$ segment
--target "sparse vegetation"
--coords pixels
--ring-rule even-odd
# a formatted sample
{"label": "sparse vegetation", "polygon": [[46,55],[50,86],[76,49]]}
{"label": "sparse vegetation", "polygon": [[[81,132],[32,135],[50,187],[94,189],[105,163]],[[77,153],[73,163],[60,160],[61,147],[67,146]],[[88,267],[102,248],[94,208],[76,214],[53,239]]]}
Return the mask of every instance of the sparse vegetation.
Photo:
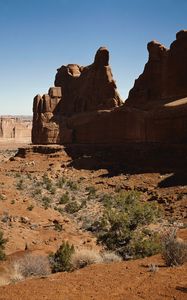
{"label": "sparse vegetation", "polygon": [[34,208],[34,204],[33,206],[32,204],[28,206],[27,209],[27,210],[32,211]]}
{"label": "sparse vegetation", "polygon": [[18,190],[24,190],[24,183],[23,179],[21,179],[17,182],[16,186]]}
{"label": "sparse vegetation", "polygon": [[62,189],[63,188],[66,181],[64,177],[60,177],[60,179],[59,177],[56,183],[56,185],[57,187]]}
{"label": "sparse vegetation", "polygon": [[156,220],[160,215],[160,211],[157,205],[153,203],[141,202],[139,193],[132,191],[131,192],[119,193],[113,200],[107,199],[107,204],[105,204],[106,207],[103,216],[100,221],[100,230],[98,236],[98,241],[106,245],[109,250],[115,251],[119,254],[125,259],[130,258],[144,257],[158,253],[160,249],[160,244],[158,236],[149,230],[145,230],[145,227]]}
{"label": "sparse vegetation", "polygon": [[103,261],[103,260],[100,254],[97,252],[93,250],[85,249],[80,249],[82,250],[78,250],[72,255],[71,262],[73,269],[79,269],[91,264],[102,263]]}
{"label": "sparse vegetation", "polygon": [[167,266],[178,266],[184,264],[186,261],[187,263],[187,243],[183,241],[177,239],[177,237],[176,230],[174,230],[169,233],[168,233],[164,236],[163,241],[162,255],[165,262]]}
{"label": "sparse vegetation", "polygon": [[50,266],[48,258],[49,257],[43,256],[29,255],[25,255],[24,257],[18,260],[14,263],[14,268],[16,268],[17,272],[23,276],[23,277],[38,276],[44,276],[50,274]]}
{"label": "sparse vegetation", "polygon": [[5,252],[4,251],[7,240],[7,238],[6,240],[3,236],[3,233],[0,229],[0,260],[4,260],[5,258]]}
{"label": "sparse vegetation", "polygon": [[80,206],[76,201],[72,201],[68,203],[67,203],[65,207],[65,211],[68,213],[73,214],[79,211],[81,207]]}
{"label": "sparse vegetation", "polygon": [[47,209],[50,207],[51,200],[52,202],[51,198],[50,198],[46,196],[45,195],[42,199],[42,204],[46,210]]}
{"label": "sparse vegetation", "polygon": [[86,191],[89,193],[88,197],[89,199],[92,198],[96,196],[96,188],[93,186],[88,186],[90,187],[86,187]]}
{"label": "sparse vegetation", "polygon": [[67,188],[68,186],[70,190],[75,191],[78,189],[77,183],[71,180],[69,180],[66,182]]}
{"label": "sparse vegetation", "polygon": [[122,257],[113,252],[109,251],[106,252],[106,251],[102,253],[102,258],[104,263],[118,262],[122,261]]}
{"label": "sparse vegetation", "polygon": [[58,222],[54,224],[54,228],[55,230],[60,232],[61,231],[62,231],[63,226],[59,223]]}
{"label": "sparse vegetation", "polygon": [[65,193],[61,196],[59,200],[59,204],[65,204],[69,202],[70,201],[69,194],[67,191],[66,193]]}
{"label": "sparse vegetation", "polygon": [[43,194],[42,193],[42,189],[38,187],[36,187],[32,192],[32,196],[35,197],[35,196]]}
{"label": "sparse vegetation", "polygon": [[69,244],[68,242],[63,242],[59,248],[54,254],[50,254],[49,256],[50,266],[51,264],[51,269],[53,273],[60,272],[69,271],[72,269],[71,258],[75,250],[74,251],[74,246]]}

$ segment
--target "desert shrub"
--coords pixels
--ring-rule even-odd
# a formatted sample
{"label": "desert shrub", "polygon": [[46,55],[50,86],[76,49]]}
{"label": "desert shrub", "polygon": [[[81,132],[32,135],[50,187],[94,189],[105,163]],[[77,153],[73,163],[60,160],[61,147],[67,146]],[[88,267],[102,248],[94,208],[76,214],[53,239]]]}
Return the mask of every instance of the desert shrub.
{"label": "desert shrub", "polygon": [[28,211],[32,211],[34,208],[34,204],[33,206],[32,204],[28,206],[27,209]]}
{"label": "desert shrub", "polygon": [[89,193],[89,197],[88,198],[90,199],[96,196],[96,188],[93,186],[89,186],[85,188],[87,189],[85,190]]}
{"label": "desert shrub", "polygon": [[59,188],[63,188],[66,181],[64,177],[61,177],[60,179],[59,177],[56,183],[56,186]]}
{"label": "desert shrub", "polygon": [[86,199],[83,199],[79,207],[79,209],[81,209],[85,207],[86,207],[87,203]]}
{"label": "desert shrub", "polygon": [[69,244],[68,242],[63,242],[59,248],[56,252],[49,255],[49,259],[51,267],[51,269],[53,273],[60,272],[69,271],[72,269],[71,258],[75,250],[74,251],[74,246]]}
{"label": "desert shrub", "polygon": [[67,203],[65,207],[65,211],[68,213],[72,214],[79,211],[81,207],[80,206],[76,201],[72,201],[68,203]]}
{"label": "desert shrub", "polygon": [[38,187],[36,188],[32,191],[32,196],[35,197],[37,195],[41,195],[42,193],[42,189]]}
{"label": "desert shrub", "polygon": [[53,190],[55,190],[55,188],[53,186],[52,180],[49,178],[47,174],[44,174],[42,177],[44,187],[50,192],[52,191],[52,193],[54,193]]}
{"label": "desert shrub", "polygon": [[0,229],[0,260],[4,260],[5,259],[5,255],[4,251],[7,240],[8,239],[4,239],[3,237],[3,233]]}
{"label": "desert shrub", "polygon": [[51,200],[52,199],[46,196],[45,195],[42,199],[42,204],[44,207],[46,209],[50,207]]}
{"label": "desert shrub", "polygon": [[53,195],[55,195],[56,191],[56,188],[54,186],[51,186],[50,190],[49,188],[49,192]]}
{"label": "desert shrub", "polygon": [[148,234],[143,231],[141,232],[136,232],[132,237],[127,247],[127,251],[129,255],[133,257],[140,258],[154,255],[155,254],[160,252],[161,250],[160,236],[156,233],[153,233],[151,232]]}
{"label": "desert shrub", "polygon": [[103,252],[102,254],[103,262],[105,263],[118,262],[122,261],[122,257],[113,252],[107,251],[108,252]]}
{"label": "desert shrub", "polygon": [[16,187],[18,190],[24,190],[24,186],[25,188],[24,184],[23,179],[21,179],[17,182]]}
{"label": "desert shrub", "polygon": [[59,204],[65,204],[69,202],[70,200],[69,193],[67,192],[65,193],[61,196],[59,200]]}
{"label": "desert shrub", "polygon": [[101,197],[100,201],[101,201],[105,208],[110,207],[111,207],[113,201],[113,197],[112,199],[111,195],[105,194]]}
{"label": "desert shrub", "polygon": [[120,193],[110,201],[107,200],[107,204],[103,216],[100,221],[98,237],[98,241],[106,245],[108,249],[116,252],[121,255],[125,259],[130,257],[134,258],[148,256],[159,252],[159,241],[154,234],[149,231],[144,230],[145,226],[149,225],[150,223],[154,222],[159,218],[161,214],[159,208],[155,203],[141,202],[140,199],[140,194],[134,191]]}
{"label": "desert shrub", "polygon": [[11,283],[15,283],[19,281],[24,279],[24,277],[20,272],[19,264],[15,262],[14,261],[13,266],[11,269],[10,280]]}
{"label": "desert shrub", "polygon": [[103,261],[103,260],[100,254],[97,252],[93,250],[85,249],[80,249],[82,250],[78,250],[72,255],[71,262],[73,269],[79,269],[91,264],[102,263]]}
{"label": "desert shrub", "polygon": [[184,264],[186,261],[187,263],[187,243],[183,241],[177,240],[176,233],[176,231],[175,230],[165,235],[163,239],[162,248],[162,256],[167,266],[176,266]]}
{"label": "desert shrub", "polygon": [[61,225],[59,222],[56,222],[54,225],[54,229],[57,231],[61,232],[63,229],[62,223]]}
{"label": "desert shrub", "polygon": [[71,180],[70,180],[66,182],[67,188],[68,186],[70,190],[74,191],[78,189],[77,183]]}
{"label": "desert shrub", "polygon": [[20,274],[24,277],[37,276],[44,276],[50,274],[50,266],[48,257],[44,256],[29,255],[29,254],[18,260],[14,263],[14,269],[16,269],[18,274]]}
{"label": "desert shrub", "polygon": [[64,215],[64,209],[60,207],[56,206],[54,206],[54,210],[58,211],[61,215]]}

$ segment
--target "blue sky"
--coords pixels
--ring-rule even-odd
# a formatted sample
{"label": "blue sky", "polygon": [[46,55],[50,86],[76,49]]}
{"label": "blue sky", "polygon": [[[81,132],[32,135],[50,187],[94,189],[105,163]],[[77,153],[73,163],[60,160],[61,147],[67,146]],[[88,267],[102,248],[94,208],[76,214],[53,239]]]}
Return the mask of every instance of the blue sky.
{"label": "blue sky", "polygon": [[123,99],[127,98],[129,90],[133,85],[135,80],[142,72],[148,56],[146,46],[149,41],[156,39],[168,47],[175,38],[176,32],[182,29],[187,29],[187,0],[133,0],[129,1],[123,0],[0,0],[0,35],[1,39],[0,48],[0,114],[32,114],[32,99],[38,93],[42,94],[47,92],[49,87],[53,85],[56,69],[64,64],[75,63],[86,65],[92,63],[96,50],[101,46],[107,46],[110,52],[110,63],[119,92]]}

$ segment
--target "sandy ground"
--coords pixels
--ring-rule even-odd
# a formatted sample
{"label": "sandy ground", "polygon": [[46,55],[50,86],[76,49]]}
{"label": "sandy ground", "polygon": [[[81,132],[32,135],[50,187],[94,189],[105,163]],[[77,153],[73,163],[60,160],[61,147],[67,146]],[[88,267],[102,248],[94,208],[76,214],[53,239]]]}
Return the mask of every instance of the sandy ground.
{"label": "sandy ground", "polygon": [[[143,299],[150,300],[162,300],[166,299],[185,300],[187,299],[187,264],[177,268],[165,268],[160,258],[158,256],[149,258],[141,260],[118,263],[114,263],[106,265],[93,265],[84,269],[79,270],[72,273],[64,273],[52,275],[47,278],[41,278],[29,280],[5,287],[0,287],[0,300],[20,300],[24,299],[35,300],[43,299],[50,300],[89,300],[114,300],[126,300],[124,299],[137,300]],[[155,272],[149,272],[149,264],[154,264],[158,265],[158,270]]]}
{"label": "sandy ground", "polygon": [[[31,251],[47,253],[56,249],[64,239],[74,243],[78,248],[85,247],[93,249],[97,249],[96,240],[92,234],[78,228],[73,218],[65,217],[50,207],[46,210],[34,200],[27,190],[21,191],[15,187],[19,179],[18,175],[24,178],[31,176],[38,178],[47,171],[50,177],[54,177],[60,174],[77,181],[81,179],[82,184],[95,186],[99,190],[112,192],[115,188],[131,189],[135,188],[143,192],[146,197],[155,197],[165,210],[166,216],[169,220],[175,219],[179,222],[185,223],[187,219],[187,185],[176,185],[165,187],[159,187],[159,183],[168,178],[171,174],[148,173],[128,174],[123,173],[111,175],[107,169],[92,170],[93,160],[79,160],[71,164],[71,158],[65,153],[57,155],[47,155],[30,153],[24,158],[8,159],[16,150],[22,144],[0,144],[0,148],[3,155],[0,164],[0,192],[3,197],[0,203],[0,218],[8,216],[7,221],[1,221],[0,226],[8,240],[6,253],[13,255],[23,255],[26,243]],[[146,259],[110,264],[95,265],[70,273],[60,273],[41,278],[28,279],[18,283],[0,287],[0,300],[20,300],[24,299],[33,300],[45,299],[49,300],[94,299],[109,299],[134,300],[138,299],[155,300],[166,299],[187,300],[187,265],[175,268],[166,268],[160,256],[155,256]],[[53,220],[57,220],[63,227],[62,232],[55,231]],[[149,268],[151,264],[158,266],[157,272],[150,272]],[[180,234],[181,238],[187,239],[187,230],[183,229]],[[34,204],[34,209],[30,212],[27,207]],[[3,262],[0,266],[0,276],[3,272]]]}

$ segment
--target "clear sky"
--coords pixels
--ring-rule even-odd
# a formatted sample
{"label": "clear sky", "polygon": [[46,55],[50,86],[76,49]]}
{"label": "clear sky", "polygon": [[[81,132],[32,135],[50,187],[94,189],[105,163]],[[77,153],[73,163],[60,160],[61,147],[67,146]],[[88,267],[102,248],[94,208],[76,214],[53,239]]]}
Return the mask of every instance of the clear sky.
{"label": "clear sky", "polygon": [[49,87],[53,86],[56,69],[64,64],[75,63],[82,65],[88,65],[92,63],[97,49],[101,46],[107,46],[110,51],[110,63],[119,92],[123,99],[127,98],[129,90],[133,85],[135,80],[142,72],[148,57],[146,46],[149,41],[156,39],[168,47],[175,38],[176,32],[182,29],[187,29],[187,0],[61,0],[0,0],[0,114],[32,114],[32,99],[38,93],[43,94],[47,92]]}

